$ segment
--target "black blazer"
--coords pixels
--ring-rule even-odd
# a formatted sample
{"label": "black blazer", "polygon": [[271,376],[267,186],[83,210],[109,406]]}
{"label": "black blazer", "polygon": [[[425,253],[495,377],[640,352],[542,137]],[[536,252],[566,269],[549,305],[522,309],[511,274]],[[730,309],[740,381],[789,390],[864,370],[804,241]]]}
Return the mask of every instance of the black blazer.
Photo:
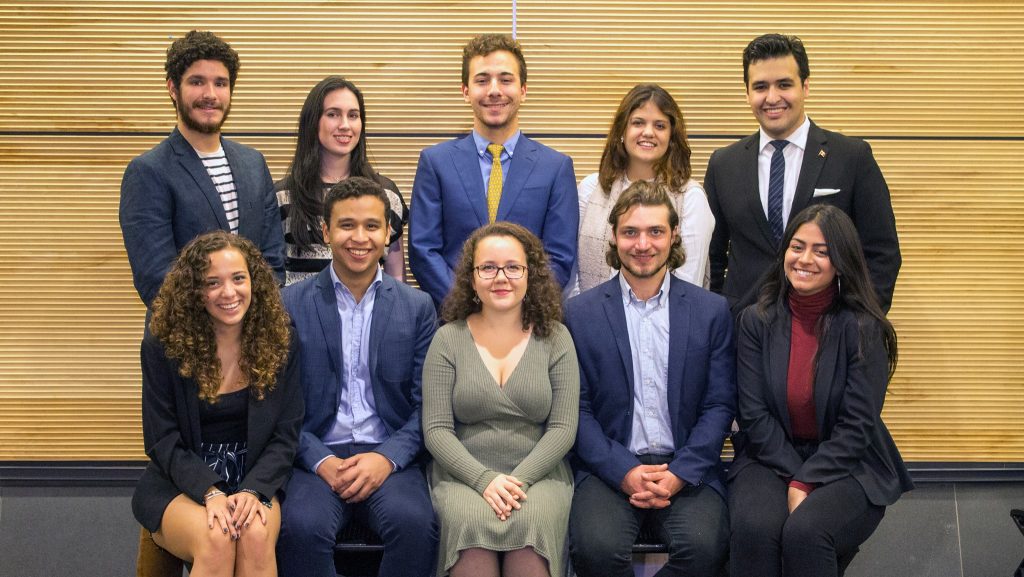
{"label": "black blazer", "polygon": [[735,437],[736,455],[728,475],[731,480],[746,466],[755,461],[769,468],[781,477],[813,484],[828,484],[853,475],[874,505],[885,506],[894,503],[902,493],[914,487],[897,448],[880,416],[888,383],[887,359],[878,327],[870,327],[865,332],[862,351],[858,351],[860,338],[857,317],[848,310],[841,311],[819,346],[818,368],[814,380],[814,398],[820,443],[815,454],[804,461],[793,448],[787,400],[787,381],[792,319],[787,306],[774,307],[772,320],[765,322],[751,305],[740,316],[737,348],[738,416],[740,431]]}
{"label": "black blazer", "polygon": [[[901,257],[889,191],[869,145],[864,141],[819,128],[812,121],[791,211],[791,218],[811,204],[828,203],[838,207],[851,217],[858,231],[874,286],[883,309],[888,312],[901,262]],[[759,196],[757,164],[759,132],[714,152],[709,161],[704,184],[716,224],[709,250],[711,269],[711,289],[727,297],[734,316],[756,301],[760,278],[773,262],[777,248]]]}
{"label": "black blazer", "polygon": [[[133,515],[147,530],[159,530],[164,510],[176,496],[183,493],[198,503],[202,502],[205,491],[222,479],[205,464],[199,453],[201,445],[198,387],[195,381],[179,376],[177,362],[166,357],[163,346],[155,336],[147,334],[142,343],[141,356],[143,382],[142,405],[144,444],[150,462],[140,478],[132,499]],[[290,477],[303,415],[303,401],[299,374],[298,341],[293,338],[290,344],[288,362],[282,369],[276,386],[260,402],[249,396],[247,450],[244,476],[239,488],[252,489],[268,497],[274,496]]]}

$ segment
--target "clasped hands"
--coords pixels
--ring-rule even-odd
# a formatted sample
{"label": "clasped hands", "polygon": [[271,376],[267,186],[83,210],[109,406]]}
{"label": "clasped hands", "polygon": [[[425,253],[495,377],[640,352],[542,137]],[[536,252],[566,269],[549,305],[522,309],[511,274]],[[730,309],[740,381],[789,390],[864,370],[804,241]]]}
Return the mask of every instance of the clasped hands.
{"label": "clasped hands", "polygon": [[629,497],[629,502],[633,507],[648,509],[658,509],[666,507],[670,504],[670,499],[685,486],[685,482],[668,470],[668,464],[650,465],[641,465],[636,466],[627,472],[621,483],[621,488]]}
{"label": "clasped hands", "polygon": [[335,456],[328,457],[317,467],[316,474],[324,480],[339,497],[348,503],[355,503],[362,502],[378,489],[393,471],[394,467],[388,458],[379,453],[373,452],[367,452],[354,455],[345,459]]}
{"label": "clasped hands", "polygon": [[501,521],[507,520],[513,511],[521,508],[521,501],[526,500],[527,496],[522,489],[523,483],[511,475],[499,474],[492,480],[484,490],[482,496],[491,507]]}
{"label": "clasped hands", "polygon": [[266,509],[254,494],[242,491],[229,495],[217,491],[215,487],[211,487],[207,492],[216,491],[216,495],[205,500],[205,506],[207,514],[208,528],[212,530],[215,526],[215,521],[224,534],[229,534],[233,540],[238,540],[243,531],[248,528],[257,515],[265,526],[268,521]]}

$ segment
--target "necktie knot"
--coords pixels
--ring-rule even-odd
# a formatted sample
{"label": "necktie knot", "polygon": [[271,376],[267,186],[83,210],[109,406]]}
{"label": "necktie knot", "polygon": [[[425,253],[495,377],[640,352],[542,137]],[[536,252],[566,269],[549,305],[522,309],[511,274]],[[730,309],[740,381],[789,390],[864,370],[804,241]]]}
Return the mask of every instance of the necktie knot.
{"label": "necktie knot", "polygon": [[776,151],[781,151],[790,143],[786,140],[774,140],[770,141],[771,145],[775,147]]}
{"label": "necktie knot", "polygon": [[504,149],[503,145],[499,144],[488,144],[487,149],[491,154],[493,159],[500,161],[500,156]]}

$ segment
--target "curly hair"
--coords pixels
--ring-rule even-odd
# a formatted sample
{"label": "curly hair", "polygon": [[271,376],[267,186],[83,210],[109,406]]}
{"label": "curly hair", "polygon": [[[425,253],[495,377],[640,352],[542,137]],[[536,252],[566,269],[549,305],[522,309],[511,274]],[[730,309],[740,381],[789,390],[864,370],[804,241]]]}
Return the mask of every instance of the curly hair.
{"label": "curly hair", "polygon": [[562,309],[561,292],[550,268],[548,258],[541,241],[527,229],[511,222],[500,221],[478,228],[464,243],[460,260],[455,272],[453,285],[442,306],[442,318],[447,322],[462,320],[481,310],[482,306],[473,287],[474,261],[477,246],[483,239],[494,236],[512,237],[522,245],[527,258],[527,290],[522,303],[522,324],[524,331],[532,326],[534,334],[540,337],[550,336],[556,322],[562,321]]}
{"label": "curly hair", "polygon": [[622,99],[611,124],[599,165],[599,181],[606,195],[611,191],[613,182],[627,172],[630,159],[623,140],[632,113],[650,101],[669,119],[671,126],[666,153],[654,164],[655,180],[667,184],[671,191],[680,191],[691,176],[691,149],[688,142],[684,117],[678,104],[668,91],[656,84],[637,84]]}
{"label": "curly hair", "polygon": [[478,56],[485,56],[498,51],[506,51],[511,53],[517,61],[519,66],[519,80],[521,86],[526,84],[527,78],[527,67],[520,43],[509,35],[492,33],[479,35],[471,39],[465,46],[463,50],[461,78],[463,87],[469,85],[469,65],[471,60]]}
{"label": "curly hair", "polygon": [[[677,234],[671,245],[667,265],[669,271],[681,267],[685,262],[685,254],[678,230],[680,218],[664,185],[656,182],[637,181],[633,183],[623,192],[610,211],[608,221],[612,228],[613,232],[617,231],[619,219],[627,212],[635,206],[663,206],[667,208],[669,229]],[[605,258],[608,265],[616,270],[620,270],[622,264],[618,254],[618,247],[612,240],[606,250]]]}
{"label": "curly hair", "polygon": [[166,277],[154,301],[150,330],[164,346],[166,355],[179,363],[179,374],[186,378],[194,378],[199,386],[199,398],[214,404],[222,381],[221,364],[217,356],[217,347],[213,324],[205,306],[205,278],[210,266],[210,254],[226,249],[235,249],[245,258],[252,285],[251,305],[243,318],[240,369],[252,395],[261,400],[274,386],[278,372],[287,360],[290,339],[289,318],[284,308],[275,278],[256,246],[245,238],[223,231],[215,231],[197,237],[184,247]]}
{"label": "curly hair", "polygon": [[211,32],[192,30],[183,37],[175,40],[167,50],[165,63],[166,79],[172,80],[176,89],[180,90],[182,77],[186,70],[197,60],[209,60],[220,61],[227,68],[229,75],[229,88],[233,91],[239,68],[239,60],[238,53],[227,43]]}

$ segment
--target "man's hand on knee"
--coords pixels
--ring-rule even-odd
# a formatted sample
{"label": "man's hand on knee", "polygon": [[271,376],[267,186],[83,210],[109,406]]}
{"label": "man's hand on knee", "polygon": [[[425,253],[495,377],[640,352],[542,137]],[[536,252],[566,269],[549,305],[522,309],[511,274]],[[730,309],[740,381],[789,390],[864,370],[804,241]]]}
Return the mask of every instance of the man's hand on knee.
{"label": "man's hand on knee", "polygon": [[338,493],[343,500],[350,503],[357,503],[364,500],[374,493],[394,470],[394,465],[388,458],[379,453],[372,452],[358,454],[344,460],[339,469],[340,478],[345,488]]}

